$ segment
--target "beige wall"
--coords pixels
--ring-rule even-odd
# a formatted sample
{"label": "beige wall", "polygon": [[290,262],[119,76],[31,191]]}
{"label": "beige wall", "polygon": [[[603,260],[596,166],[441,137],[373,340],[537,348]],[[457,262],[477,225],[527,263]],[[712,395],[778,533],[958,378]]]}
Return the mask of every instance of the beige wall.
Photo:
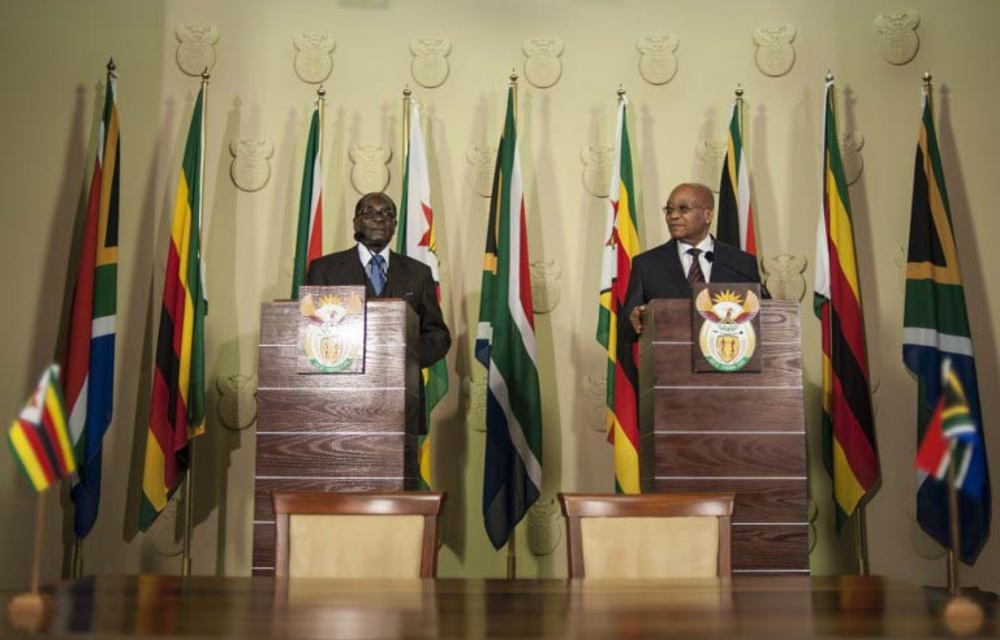
{"label": "beige wall", "polygon": [[[259,302],[287,295],[303,139],[314,90],[294,75],[292,35],[301,30],[326,30],[338,40],[328,91],[326,209],[328,250],[349,243],[348,214],[358,196],[350,186],[347,149],[356,143],[392,146],[390,195],[399,195],[400,92],[409,78],[411,36],[444,36],[452,41],[449,79],[438,89],[413,91],[426,108],[434,207],[439,223],[445,313],[456,339],[448,359],[453,389],[435,419],[439,483],[450,493],[441,575],[504,575],[505,554],[492,551],[482,530],[480,508],[483,433],[465,422],[460,380],[483,375],[472,359],[487,201],[473,193],[465,150],[475,144],[497,144],[507,73],[523,63],[521,41],[533,35],[558,35],[565,43],[561,81],[544,91],[522,82],[520,123],[532,260],[558,261],[562,269],[559,304],[537,320],[545,423],[545,499],[562,490],[611,491],[611,449],[592,425],[594,399],[585,392],[584,378],[601,374],[604,359],[593,335],[604,204],[581,187],[583,145],[612,143],[615,88],[622,82],[634,104],[633,137],[642,193],[638,202],[646,248],[667,237],[659,210],[672,184],[697,177],[696,145],[706,137],[722,140],[734,85],[746,87],[748,146],[763,253],[807,255],[806,281],[811,284],[818,195],[818,157],[823,75],[828,67],[838,75],[840,128],[864,133],[864,174],[851,188],[884,481],[867,512],[872,571],[923,584],[944,581],[941,553],[914,526],[914,385],[900,362],[902,286],[921,71],[931,69],[939,86],[939,128],[979,363],[990,458],[1000,466],[997,385],[1000,284],[988,278],[988,240],[1000,234],[1000,220],[992,212],[1000,125],[993,112],[1000,93],[986,72],[1000,54],[993,29],[1000,21],[1000,4],[986,0],[953,3],[913,0],[905,4],[921,11],[921,49],[914,62],[897,68],[881,60],[873,19],[883,8],[869,2],[762,1],[729,3],[591,0],[485,2],[374,0],[327,2],[51,2],[0,6],[0,76],[8,90],[0,129],[7,146],[0,177],[5,196],[0,247],[10,310],[0,321],[0,416],[14,416],[35,377],[55,349],[72,222],[84,186],[98,83],[108,54],[118,60],[123,138],[118,373],[114,422],[106,439],[102,514],[84,549],[88,572],[178,571],[169,526],[141,536],[134,527],[138,453],[148,411],[149,380],[169,218],[181,150],[197,82],[176,68],[174,27],[180,22],[209,23],[221,31],[209,102],[205,192],[207,228],[209,434],[198,443],[195,572],[245,575],[250,568],[253,431],[229,432],[217,420],[215,376],[255,373]],[[0,587],[25,584],[33,498],[8,454],[0,455]],[[811,488],[820,513],[812,565],[817,574],[852,570],[850,541],[838,544],[831,526],[828,479],[818,459],[819,441],[811,435]],[[255,194],[236,190],[229,177],[231,140],[267,135],[275,144],[270,183]],[[754,66],[753,28],[783,21],[796,25],[796,64],[783,78],[766,78]],[[663,87],[648,86],[638,75],[636,39],[652,29],[674,32],[679,38],[677,77]],[[819,331],[808,295],[802,304],[809,427],[816,426]],[[519,566],[524,575],[565,576],[563,541],[550,556],[532,557],[522,533]],[[994,537],[966,578],[985,587],[1000,588],[1000,549]],[[46,577],[59,575],[61,512],[49,495]]]}

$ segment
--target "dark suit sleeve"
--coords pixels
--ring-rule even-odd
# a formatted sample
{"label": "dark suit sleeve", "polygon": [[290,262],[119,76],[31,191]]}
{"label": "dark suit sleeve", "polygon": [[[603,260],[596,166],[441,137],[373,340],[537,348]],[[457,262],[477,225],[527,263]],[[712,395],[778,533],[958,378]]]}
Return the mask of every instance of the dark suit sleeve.
{"label": "dark suit sleeve", "polygon": [[305,284],[312,286],[321,286],[326,284],[325,280],[322,276],[322,270],[320,267],[320,259],[316,259],[311,262],[308,267],[305,279]]}
{"label": "dark suit sleeve", "polygon": [[757,283],[761,283],[761,297],[764,299],[771,299],[771,295],[766,286],[764,285],[760,274],[759,267],[756,257],[749,254],[744,262],[744,269],[751,277],[751,282]]}
{"label": "dark suit sleeve", "polygon": [[430,366],[445,356],[451,344],[450,332],[444,321],[442,313],[437,297],[437,289],[432,277],[430,269],[426,267],[422,270],[420,290],[420,307],[418,311],[420,322],[420,365],[422,369]]}

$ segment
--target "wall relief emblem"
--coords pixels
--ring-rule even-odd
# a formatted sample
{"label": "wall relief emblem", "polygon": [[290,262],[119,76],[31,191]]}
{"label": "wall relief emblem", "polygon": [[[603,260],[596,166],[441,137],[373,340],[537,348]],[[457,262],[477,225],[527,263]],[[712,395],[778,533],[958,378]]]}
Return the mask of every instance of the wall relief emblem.
{"label": "wall relief emblem", "polygon": [[477,431],[486,432],[485,418],[486,414],[486,397],[487,381],[485,377],[479,378],[467,376],[462,378],[460,391],[462,404],[466,409],[466,421],[469,427]]}
{"label": "wall relief emblem", "polygon": [[231,430],[240,431],[249,427],[257,420],[256,376],[252,374],[235,374],[226,376],[221,375],[216,378],[216,387],[219,397],[216,409],[219,421],[226,428]]}
{"label": "wall relief emblem", "polygon": [[469,181],[475,192],[480,197],[489,198],[492,194],[493,170],[497,152],[497,147],[488,145],[476,145],[467,149],[466,157],[471,167]]}
{"label": "wall relief emblem", "polygon": [[547,88],[552,86],[559,80],[562,70],[560,58],[564,48],[561,39],[554,37],[544,37],[524,40],[522,50],[526,57],[524,65],[524,72],[527,79],[532,85],[538,88]]}
{"label": "wall relief emblem", "polygon": [[293,43],[297,52],[294,58],[293,65],[296,75],[305,83],[318,84],[326,80],[330,75],[333,68],[332,53],[336,47],[336,41],[329,33],[315,32],[300,32],[293,37]]}
{"label": "wall relief emblem", "polygon": [[449,72],[449,66],[446,56],[451,52],[451,44],[449,40],[441,38],[413,38],[410,44],[410,50],[413,57],[411,64],[411,74],[415,82],[426,88],[434,88],[443,84],[448,76]]}
{"label": "wall relief emblem", "polygon": [[562,266],[556,258],[550,261],[532,261],[529,266],[532,290],[532,304],[535,313],[542,314],[551,312],[559,302],[560,296],[560,288],[559,283],[562,273]]}
{"label": "wall relief emblem", "polygon": [[605,419],[607,410],[606,381],[606,372],[599,375],[587,374],[583,376],[582,385],[586,412],[585,421],[588,427],[595,431],[606,433]]}
{"label": "wall relief emblem", "polygon": [[787,23],[782,25],[757,28],[753,35],[753,40],[757,47],[755,61],[759,70],[766,75],[773,77],[783,76],[791,70],[795,60],[795,51],[791,43],[795,38],[796,30],[793,25]]}
{"label": "wall relief emblem", "polygon": [[176,37],[180,44],[176,52],[176,60],[182,72],[190,76],[200,76],[206,68],[210,71],[214,66],[216,59],[214,48],[220,37],[218,29],[214,26],[194,23],[179,23],[175,30]]}
{"label": "wall relief emblem", "polygon": [[667,83],[675,76],[677,69],[677,61],[675,53],[678,45],[677,38],[672,34],[652,33],[641,36],[636,45],[640,53],[639,64],[639,71],[642,78],[647,82],[654,85],[662,85]]}
{"label": "wall relief emblem", "polygon": [[728,141],[702,140],[696,148],[696,155],[698,159],[698,177],[700,182],[708,186],[713,192],[718,193],[725,155],[728,148]]}
{"label": "wall relief emblem", "polygon": [[860,152],[864,144],[864,136],[859,132],[855,131],[843,134],[839,142],[839,146],[841,154],[845,176],[848,185],[852,185],[857,182],[861,175],[863,170],[863,160]]}
{"label": "wall relief emblem", "polygon": [[231,178],[236,187],[247,192],[258,191],[266,185],[270,177],[271,169],[269,160],[273,156],[274,148],[273,143],[266,137],[253,137],[231,142],[229,147],[230,153],[233,157],[230,170]]}
{"label": "wall relief emblem", "polygon": [[803,274],[806,267],[807,261],[805,256],[785,254],[774,257],[763,257],[762,264],[764,275],[764,283],[775,299],[801,301],[806,291],[806,283]]}
{"label": "wall relief emblem", "polygon": [[543,556],[551,554],[558,547],[561,537],[561,526],[560,509],[555,498],[551,497],[547,498],[542,496],[528,510],[528,548],[534,556]]}
{"label": "wall relief emblem", "polygon": [[388,146],[368,145],[354,145],[348,153],[353,165],[350,173],[352,185],[359,194],[384,191],[389,182],[389,172],[388,163],[392,156],[392,151]]}
{"label": "wall relief emblem", "polygon": [[582,178],[583,185],[587,192],[596,197],[607,198],[612,172],[612,166],[615,150],[613,146],[605,145],[586,145],[581,152],[581,160],[584,166]]}
{"label": "wall relief emblem", "polygon": [[911,61],[917,53],[919,48],[919,39],[916,29],[920,21],[920,16],[917,11],[910,9],[877,15],[874,23],[881,42],[881,54],[886,61],[895,65],[902,65]]}
{"label": "wall relief emblem", "polygon": [[183,548],[182,532],[179,528],[181,524],[178,519],[183,517],[183,502],[182,497],[185,491],[181,490],[175,492],[170,498],[164,508],[154,521],[145,537],[151,540],[151,545],[155,553],[162,556],[173,557],[182,554]]}

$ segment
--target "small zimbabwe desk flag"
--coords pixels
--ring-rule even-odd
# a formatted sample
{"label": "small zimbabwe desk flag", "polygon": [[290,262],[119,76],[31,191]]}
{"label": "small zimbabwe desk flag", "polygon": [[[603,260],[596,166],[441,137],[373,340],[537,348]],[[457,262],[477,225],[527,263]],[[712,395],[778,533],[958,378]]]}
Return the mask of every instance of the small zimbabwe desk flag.
{"label": "small zimbabwe desk flag", "polygon": [[42,374],[26,405],[12,424],[8,433],[8,440],[15,457],[22,471],[35,489],[40,492],[76,471],[76,466],[67,429],[67,417],[63,399],[58,383],[59,369],[58,365],[50,365]]}
{"label": "small zimbabwe desk flag", "polygon": [[207,312],[207,302],[204,297],[201,260],[200,162],[203,121],[203,88],[199,93],[194,107],[179,178],[168,253],[154,372],[150,420],[146,443],[142,498],[140,509],[140,528],[145,531],[151,526],[185,476],[189,462],[189,440],[204,432],[205,420],[204,319]]}

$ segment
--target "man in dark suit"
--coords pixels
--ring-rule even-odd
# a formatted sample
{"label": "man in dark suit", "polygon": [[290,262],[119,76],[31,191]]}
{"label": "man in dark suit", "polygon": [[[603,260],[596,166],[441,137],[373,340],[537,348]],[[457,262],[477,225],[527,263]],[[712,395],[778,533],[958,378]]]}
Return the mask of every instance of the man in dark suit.
{"label": "man in dark suit", "polygon": [[[633,260],[625,302],[620,314],[618,327],[619,357],[626,371],[634,371],[632,348],[642,330],[642,314],[650,300],[658,298],[690,298],[693,284],[701,282],[761,282],[757,263],[754,256],[715,239],[709,233],[714,211],[714,196],[707,186],[694,183],[685,183],[677,186],[671,193],[663,210],[672,240],[636,256]],[[770,298],[766,290],[762,290],[762,297]]]}
{"label": "man in dark suit", "polygon": [[[450,332],[444,321],[438,300],[436,285],[429,267],[418,261],[391,251],[388,246],[396,228],[396,206],[390,197],[380,191],[363,195],[356,205],[354,223],[356,246],[346,250],[326,255],[313,261],[309,267],[306,277],[306,285],[365,285],[368,298],[403,298],[417,314],[420,322],[420,342],[419,346],[420,366],[425,369],[444,357],[451,344]],[[420,431],[425,431],[421,377]]]}

